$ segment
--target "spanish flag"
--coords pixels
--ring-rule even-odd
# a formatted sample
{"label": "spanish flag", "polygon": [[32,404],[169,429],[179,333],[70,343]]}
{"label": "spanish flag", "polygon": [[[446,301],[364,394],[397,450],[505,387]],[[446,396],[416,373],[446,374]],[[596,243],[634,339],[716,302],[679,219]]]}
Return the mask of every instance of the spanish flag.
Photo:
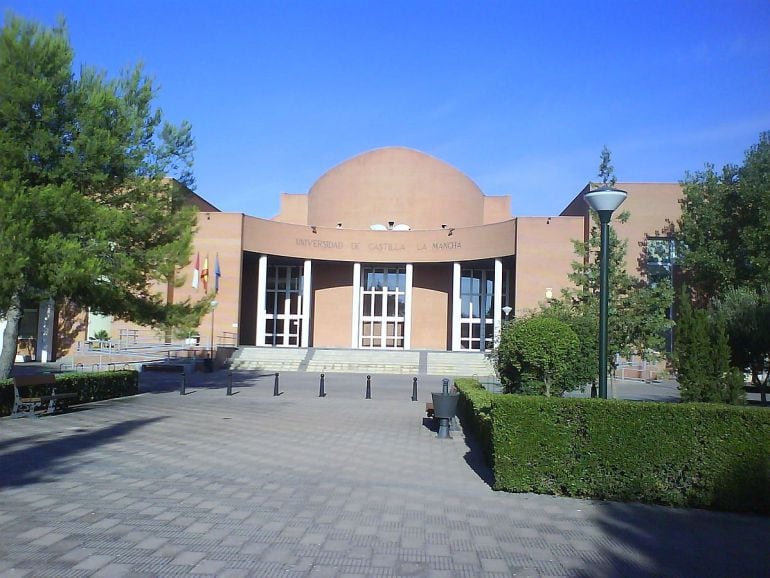
{"label": "spanish flag", "polygon": [[207,294],[208,288],[209,269],[208,266],[208,254],[204,260],[203,267],[201,271],[200,278],[203,284],[204,290]]}

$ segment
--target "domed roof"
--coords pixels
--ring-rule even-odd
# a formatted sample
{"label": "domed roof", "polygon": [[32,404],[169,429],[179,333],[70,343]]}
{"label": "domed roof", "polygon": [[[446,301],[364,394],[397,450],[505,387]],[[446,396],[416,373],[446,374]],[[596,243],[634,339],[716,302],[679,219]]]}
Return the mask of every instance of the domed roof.
{"label": "domed roof", "polygon": [[308,224],[333,227],[342,222],[343,228],[368,229],[375,224],[406,224],[412,229],[438,229],[443,224],[454,227],[481,225],[484,219],[484,195],[472,180],[452,166],[420,151],[402,147],[386,147],[363,153],[341,163],[321,176],[311,188],[308,195]]}

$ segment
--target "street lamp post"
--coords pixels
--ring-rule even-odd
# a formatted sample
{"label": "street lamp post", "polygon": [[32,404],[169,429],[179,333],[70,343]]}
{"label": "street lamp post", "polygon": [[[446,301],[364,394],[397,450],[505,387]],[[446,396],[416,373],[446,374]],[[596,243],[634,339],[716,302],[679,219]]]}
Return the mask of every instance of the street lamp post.
{"label": "street lamp post", "polygon": [[599,397],[607,399],[607,385],[608,309],[609,285],[608,271],[609,265],[609,224],[612,214],[623,202],[627,196],[627,192],[609,187],[603,187],[585,194],[584,199],[589,206],[599,215],[601,244],[600,251],[600,297],[599,340]]}

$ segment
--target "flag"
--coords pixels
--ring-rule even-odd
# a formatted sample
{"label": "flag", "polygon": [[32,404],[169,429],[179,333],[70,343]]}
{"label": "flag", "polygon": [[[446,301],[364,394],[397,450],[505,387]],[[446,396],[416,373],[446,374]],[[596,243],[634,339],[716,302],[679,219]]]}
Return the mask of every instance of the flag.
{"label": "flag", "polygon": [[215,257],[215,269],[214,273],[215,277],[214,282],[214,290],[215,294],[218,293],[221,274],[220,265],[219,263],[218,252]]}
{"label": "flag", "polygon": [[200,258],[199,253],[196,256],[195,267],[194,267],[192,283],[192,288],[197,289],[199,285],[200,273]]}
{"label": "flag", "polygon": [[204,290],[207,294],[208,288],[208,279],[209,275],[208,262],[208,254],[204,260],[203,268],[201,271],[200,277],[203,284]]}

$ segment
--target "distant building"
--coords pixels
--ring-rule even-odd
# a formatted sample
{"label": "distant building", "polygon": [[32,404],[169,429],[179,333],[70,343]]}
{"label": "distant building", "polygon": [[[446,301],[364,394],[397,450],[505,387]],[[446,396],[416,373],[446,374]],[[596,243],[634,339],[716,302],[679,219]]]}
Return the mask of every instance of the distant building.
{"label": "distant building", "polygon": [[[570,285],[567,275],[575,258],[572,240],[586,239],[592,224],[581,191],[558,216],[513,217],[510,196],[486,196],[473,181],[452,166],[421,152],[397,146],[366,152],[339,164],[320,177],[306,194],[282,194],[280,213],[270,220],[219,211],[198,197],[200,211],[192,263],[182,271],[184,286],[167,290],[173,300],[202,297],[204,284],[191,288],[196,255],[209,263],[208,291],[214,291],[216,263],[221,273],[212,330],[218,343],[247,346],[483,351],[491,349],[509,307],[511,317],[526,312]],[[630,194],[622,208],[633,215],[627,224],[612,222],[619,236],[628,242],[628,269],[640,276],[670,275],[672,225],[679,216],[680,184],[617,183]],[[60,353],[72,349],[76,340],[92,336],[97,325],[114,336],[141,328],[93,315],[73,340],[57,342]],[[207,315],[199,329],[202,336],[211,335],[212,319]]]}

